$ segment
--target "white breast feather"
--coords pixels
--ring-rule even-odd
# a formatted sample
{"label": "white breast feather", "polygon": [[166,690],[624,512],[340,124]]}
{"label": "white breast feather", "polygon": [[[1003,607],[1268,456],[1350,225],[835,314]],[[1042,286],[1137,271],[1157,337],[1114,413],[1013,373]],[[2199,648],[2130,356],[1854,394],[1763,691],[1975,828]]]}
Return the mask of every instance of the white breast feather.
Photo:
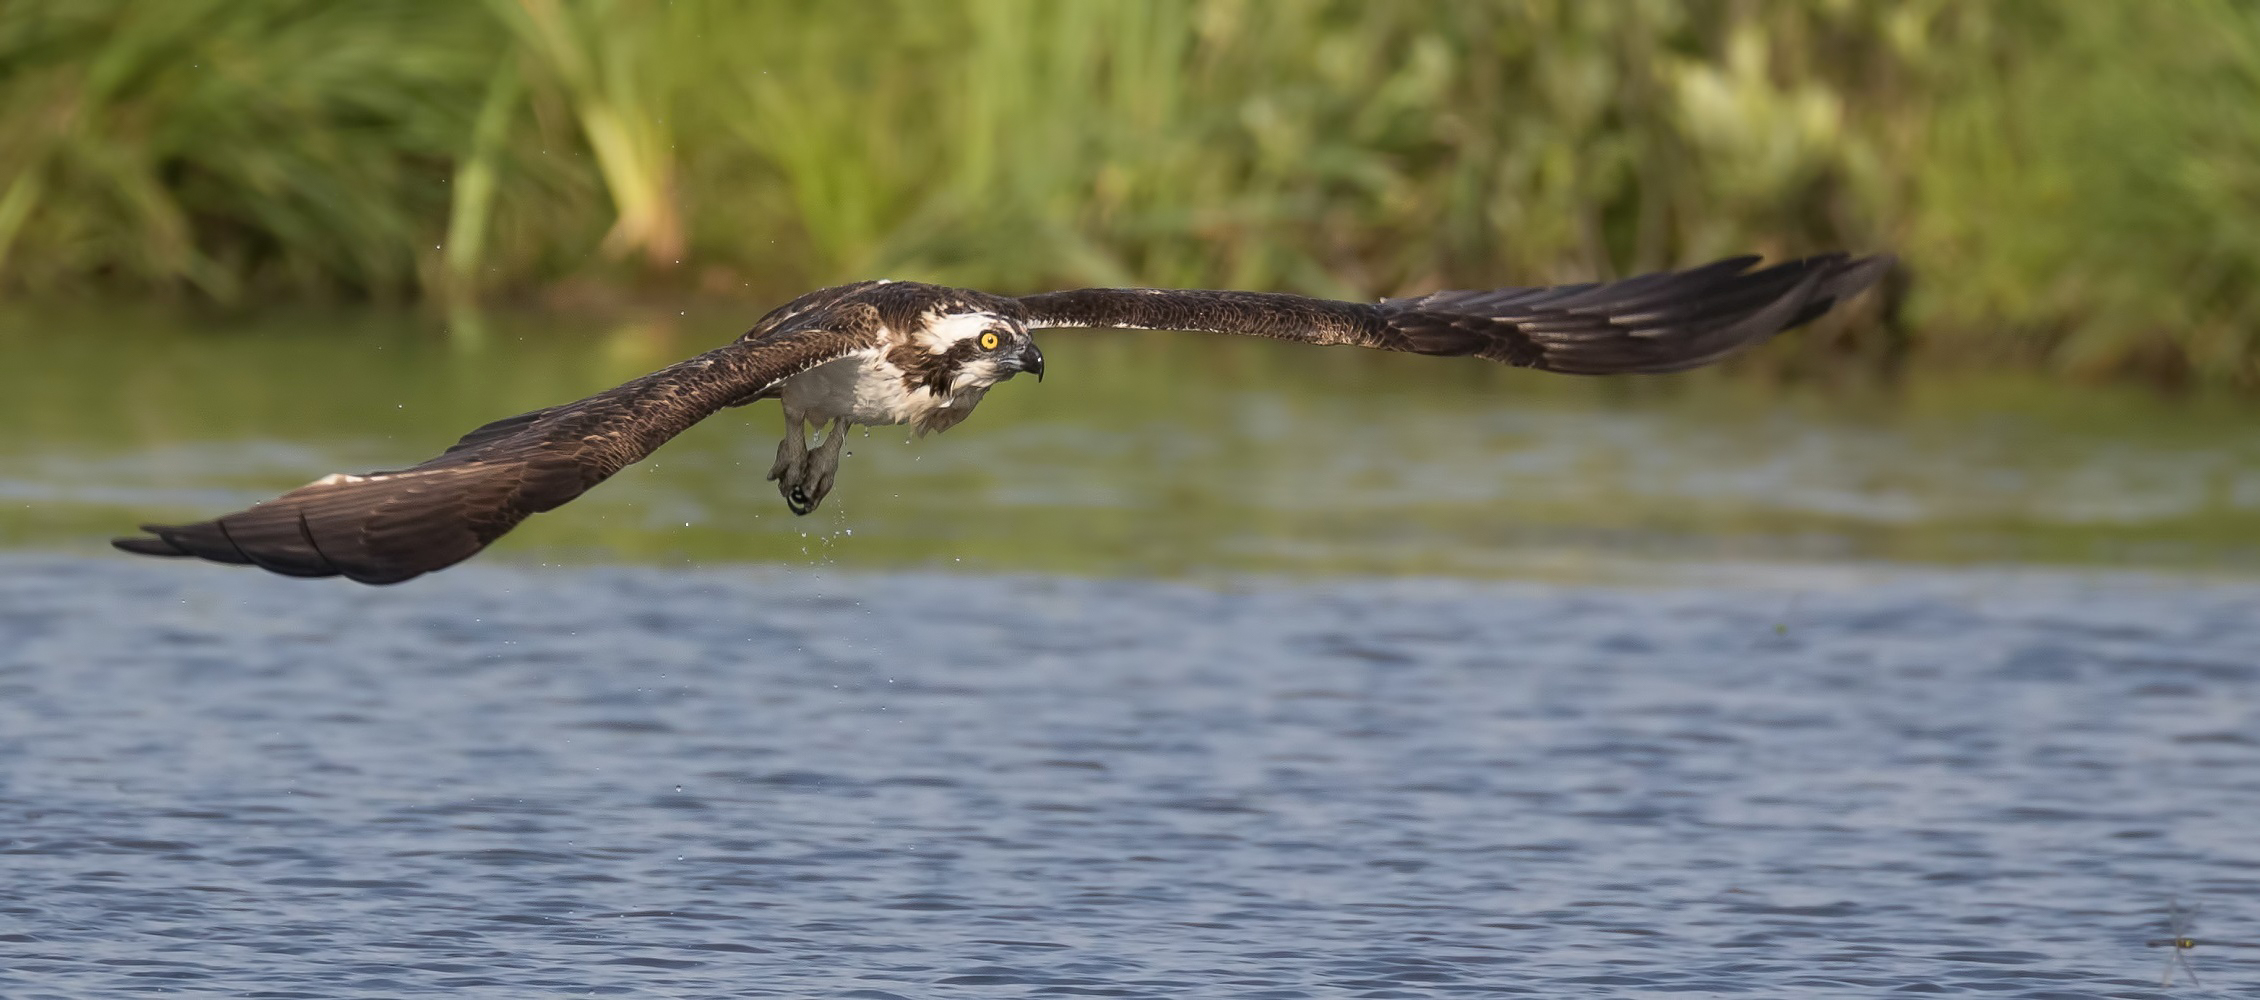
{"label": "white breast feather", "polygon": [[840,418],[851,424],[882,426],[917,422],[949,401],[924,390],[905,388],[902,369],[887,360],[881,349],[871,349],[832,361],[784,381],[780,399],[789,420],[801,420],[817,426]]}

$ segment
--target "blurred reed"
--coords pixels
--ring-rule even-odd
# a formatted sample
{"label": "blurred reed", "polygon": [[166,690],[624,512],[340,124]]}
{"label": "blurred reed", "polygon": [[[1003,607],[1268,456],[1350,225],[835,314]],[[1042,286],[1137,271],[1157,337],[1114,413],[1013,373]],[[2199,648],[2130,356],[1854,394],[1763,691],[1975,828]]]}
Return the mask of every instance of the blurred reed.
{"label": "blurred reed", "polygon": [[[25,294],[90,289],[187,293],[226,302],[334,295],[464,302],[564,288],[763,296],[879,273],[1014,290],[1068,283],[1231,285],[1370,297],[1437,287],[1574,280],[1682,264],[1726,253],[1894,248],[1909,262],[1908,328],[1926,352],[2214,382],[2260,382],[2260,8],[2233,0],[2161,4],[1827,0],[1523,0],[1424,5],[1300,0],[898,0],[650,3],[631,0],[386,0],[20,0],[0,6],[0,288]],[[1814,342],[1862,359],[1887,335],[1870,326]]]}

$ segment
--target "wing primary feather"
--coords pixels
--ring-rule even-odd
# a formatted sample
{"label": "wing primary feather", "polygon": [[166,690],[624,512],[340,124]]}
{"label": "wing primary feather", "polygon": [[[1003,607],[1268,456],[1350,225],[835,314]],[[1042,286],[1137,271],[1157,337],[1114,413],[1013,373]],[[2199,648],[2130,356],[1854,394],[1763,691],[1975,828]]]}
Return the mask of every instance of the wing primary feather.
{"label": "wing primary feather", "polygon": [[1507,363],[1569,374],[1670,373],[1704,365],[1814,318],[1873,283],[1889,267],[1889,257],[1850,258],[1837,254],[1792,261],[1755,271],[1756,257],[1732,258],[1680,272],[1651,275],[1583,288],[1570,296],[1551,296],[1546,289],[1436,293],[1381,303],[1391,327],[1414,333],[1442,328],[1474,331],[1489,343],[1477,354]]}
{"label": "wing primary feather", "polygon": [[307,547],[320,561],[327,571],[326,575],[340,575],[344,572],[323,550],[314,535],[306,513],[301,509],[296,512],[296,518],[301,537]]}
{"label": "wing primary feather", "polygon": [[1817,317],[1877,281],[1893,262],[1888,255],[1855,258],[1828,253],[1753,270],[1761,258],[1751,255],[1727,258],[1677,272],[1658,272],[1606,283],[1438,292],[1369,305],[1283,294],[1224,291],[1099,288],[1045,293],[1016,299],[1030,328],[1082,327],[1185,330],[1257,336],[1324,345],[1345,345],[1433,355],[1474,355],[1502,363],[1572,374],[1665,373],[1697,367]]}
{"label": "wing primary feather", "polygon": [[191,553],[181,548],[158,534],[163,529],[150,525],[142,525],[139,530],[151,533],[149,537],[122,537],[113,539],[111,544],[119,550],[136,554],[168,558],[190,557]]}

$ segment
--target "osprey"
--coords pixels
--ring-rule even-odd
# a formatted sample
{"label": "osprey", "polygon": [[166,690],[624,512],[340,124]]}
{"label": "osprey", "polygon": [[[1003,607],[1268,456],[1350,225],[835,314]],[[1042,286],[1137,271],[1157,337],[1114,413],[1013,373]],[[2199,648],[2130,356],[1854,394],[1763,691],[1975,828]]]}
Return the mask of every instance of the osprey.
{"label": "osprey", "polygon": [[1058,291],[1015,298],[913,282],[867,281],[814,291],[770,312],[735,342],[584,399],[505,418],[474,429],[434,459],[401,470],[329,475],[246,510],[191,524],[144,526],[148,535],[114,540],[124,552],[252,565],[292,577],[344,577],[367,584],[397,583],[463,561],[533,514],[555,509],[645,456],[694,423],[724,408],[776,398],[787,427],[769,475],[794,514],[809,514],[833,488],[846,430],[854,425],[909,425],[919,432],[943,431],[964,420],[992,387],[1023,372],[1043,377],[1044,360],[1029,331],[1071,327],[1199,331],[1447,356],[1475,356],[1506,364],[1572,374],[1662,373],[1695,368],[1816,317],[1877,281],[1892,259],[1831,254],[1751,270],[1759,258],[1748,256],[1608,283],[1442,292],[1365,304],[1274,293],[1137,288]]}

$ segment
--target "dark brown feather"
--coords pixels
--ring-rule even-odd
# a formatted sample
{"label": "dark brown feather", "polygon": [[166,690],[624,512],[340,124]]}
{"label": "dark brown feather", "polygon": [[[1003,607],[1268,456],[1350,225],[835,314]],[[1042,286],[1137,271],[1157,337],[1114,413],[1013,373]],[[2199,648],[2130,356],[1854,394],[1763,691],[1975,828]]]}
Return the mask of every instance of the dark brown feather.
{"label": "dark brown feather", "polygon": [[1283,294],[1201,290],[1089,289],[1029,295],[1018,300],[1029,328],[1084,327],[1204,331],[1446,356],[1477,356],[1508,364],[1574,374],[1660,373],[1696,367],[1812,319],[1874,283],[1893,263],[1888,255],[1855,258],[1831,253],[1753,271],[1757,257],[1732,258],[1684,271],[1655,273],[1611,283],[1441,292],[1369,305]]}
{"label": "dark brown feather", "polygon": [[501,419],[471,431],[438,457],[407,469],[317,481],[242,511],[194,524],[144,526],[150,536],[116,539],[117,549],[144,555],[195,557],[304,577],[341,576],[371,584],[397,583],[468,558],[530,516],[568,502],[723,406],[758,396],[786,377],[878,343],[877,316],[868,306],[836,307],[837,297],[803,309],[811,295],[775,312],[740,341],[579,401]]}
{"label": "dark brown feather", "polygon": [[925,391],[937,396],[947,396],[951,390],[953,378],[958,369],[982,350],[976,341],[968,339],[959,342],[938,353],[931,351],[921,344],[907,341],[891,349],[887,355],[888,360],[903,372],[902,379],[905,389],[911,391]]}

